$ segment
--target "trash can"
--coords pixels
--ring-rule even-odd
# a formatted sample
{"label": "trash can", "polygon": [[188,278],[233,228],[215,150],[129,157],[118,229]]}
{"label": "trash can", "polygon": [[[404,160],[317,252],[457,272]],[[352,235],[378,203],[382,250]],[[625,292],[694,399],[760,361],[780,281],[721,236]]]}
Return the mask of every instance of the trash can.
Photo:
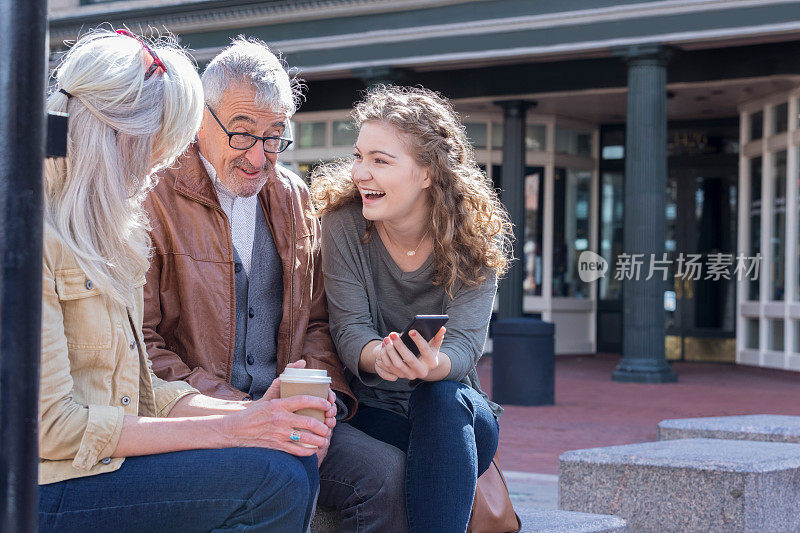
{"label": "trash can", "polygon": [[531,318],[500,319],[492,325],[492,400],[500,404],[529,406],[554,404],[554,324]]}

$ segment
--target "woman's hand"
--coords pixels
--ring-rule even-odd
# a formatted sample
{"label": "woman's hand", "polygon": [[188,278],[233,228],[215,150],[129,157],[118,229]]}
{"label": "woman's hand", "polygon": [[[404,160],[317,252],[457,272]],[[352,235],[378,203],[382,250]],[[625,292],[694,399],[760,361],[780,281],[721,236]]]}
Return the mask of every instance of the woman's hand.
{"label": "woman's hand", "polygon": [[[336,416],[337,412],[336,399],[336,395],[334,391],[330,390],[329,393],[328,400],[332,407],[325,413],[325,424],[331,431],[331,435],[336,423]],[[318,463],[320,467],[327,454],[330,442],[330,437],[328,440],[328,445],[319,447],[317,451]]]}
{"label": "woman's hand", "polygon": [[409,334],[419,350],[420,356],[416,357],[405,345],[398,334],[394,332],[384,339],[383,343],[375,348],[377,352],[375,363],[376,373],[383,379],[389,381],[395,381],[399,378],[429,380],[435,375],[440,379],[438,370],[442,367],[442,355],[440,350],[446,330],[442,326],[429,343],[415,330],[411,330]]}
{"label": "woman's hand", "polygon": [[[222,421],[222,430],[229,439],[232,446],[243,447],[264,447],[283,451],[298,456],[308,456],[317,453],[319,448],[328,448],[331,434],[331,427],[309,416],[294,414],[301,409],[314,409],[329,412],[334,406],[326,400],[314,396],[299,395],[283,399],[263,399],[252,402],[243,411],[225,416]],[[290,437],[296,429],[299,436],[300,441],[292,441]],[[310,445],[315,448],[306,448],[298,443]]]}

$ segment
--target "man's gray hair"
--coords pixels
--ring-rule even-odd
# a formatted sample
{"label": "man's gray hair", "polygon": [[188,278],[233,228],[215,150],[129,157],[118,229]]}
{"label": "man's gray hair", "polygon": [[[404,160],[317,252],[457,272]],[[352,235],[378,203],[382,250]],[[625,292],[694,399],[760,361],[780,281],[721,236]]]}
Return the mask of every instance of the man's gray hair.
{"label": "man's gray hair", "polygon": [[232,41],[231,45],[221,51],[207,66],[202,75],[205,100],[211,107],[219,107],[226,89],[239,83],[251,84],[256,93],[256,103],[263,108],[293,116],[302,97],[302,83],[295,78],[290,78],[282,60],[275,55],[263,41],[253,38],[246,38],[240,35]]}

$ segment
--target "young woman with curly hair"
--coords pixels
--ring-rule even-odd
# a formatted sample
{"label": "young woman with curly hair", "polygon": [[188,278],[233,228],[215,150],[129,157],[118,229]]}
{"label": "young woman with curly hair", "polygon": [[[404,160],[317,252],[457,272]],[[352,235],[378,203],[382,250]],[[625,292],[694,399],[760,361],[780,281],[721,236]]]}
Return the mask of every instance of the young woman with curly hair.
{"label": "young woman with curly hair", "polygon": [[[500,409],[481,391],[476,369],[486,338],[498,277],[505,272],[509,259],[511,224],[489,180],[479,169],[459,117],[446,99],[426,89],[379,86],[371,90],[352,112],[359,133],[353,161],[318,168],[312,179],[312,191],[323,226],[322,254],[331,332],[341,358],[353,377],[351,386],[361,403],[351,425],[406,452],[406,506],[410,531],[466,531],[478,477],[488,468],[497,446]],[[409,332],[421,355],[416,358],[397,335],[417,314],[448,314],[449,322],[428,342],[415,331]]]}

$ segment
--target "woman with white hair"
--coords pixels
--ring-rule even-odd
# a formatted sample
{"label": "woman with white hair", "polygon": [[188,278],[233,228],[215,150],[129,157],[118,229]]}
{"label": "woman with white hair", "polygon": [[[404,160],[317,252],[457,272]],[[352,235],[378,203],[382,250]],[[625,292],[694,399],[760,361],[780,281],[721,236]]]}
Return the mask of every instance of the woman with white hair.
{"label": "woman with white hair", "polygon": [[318,482],[315,449],[264,436],[308,427],[310,418],[292,414],[299,408],[331,409],[329,402],[318,398],[277,399],[278,380],[260,402],[219,401],[202,395],[184,382],[166,382],[154,377],[142,343],[143,286],[150,246],[147,221],[140,206],[156,170],[170,165],[193,138],[201,122],[203,99],[201,83],[187,54],[165,38],[149,44],[125,30],[102,30],[83,37],[67,53],[55,76],[58,89],[48,97],[47,110],[69,113],[68,156],[45,164],[45,218],[39,448],[40,531],[262,531],[266,530],[299,531],[307,527]]}

